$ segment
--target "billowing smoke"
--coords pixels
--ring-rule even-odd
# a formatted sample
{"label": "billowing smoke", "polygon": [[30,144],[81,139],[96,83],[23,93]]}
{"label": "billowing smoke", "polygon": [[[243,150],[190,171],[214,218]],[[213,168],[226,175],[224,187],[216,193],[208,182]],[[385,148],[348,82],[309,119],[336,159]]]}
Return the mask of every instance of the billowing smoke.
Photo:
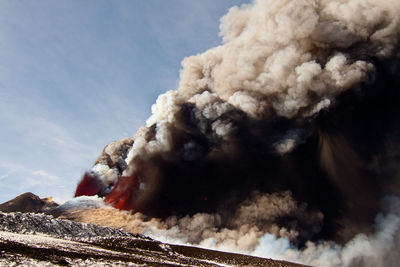
{"label": "billowing smoke", "polygon": [[68,215],[84,220],[90,220],[181,242],[214,248],[293,260],[318,265],[362,265],[396,262],[397,254],[388,252],[398,247],[400,216],[398,195],[400,191],[399,169],[400,151],[400,125],[397,117],[400,112],[400,65],[399,50],[400,28],[400,0],[256,0],[251,4],[233,8],[222,18],[220,27],[223,44],[198,55],[183,59],[179,89],[160,95],[152,108],[152,115],[133,137],[114,142],[107,146],[90,173],[86,173],[75,195],[100,195],[108,204],[131,213],[118,212],[110,207]]}

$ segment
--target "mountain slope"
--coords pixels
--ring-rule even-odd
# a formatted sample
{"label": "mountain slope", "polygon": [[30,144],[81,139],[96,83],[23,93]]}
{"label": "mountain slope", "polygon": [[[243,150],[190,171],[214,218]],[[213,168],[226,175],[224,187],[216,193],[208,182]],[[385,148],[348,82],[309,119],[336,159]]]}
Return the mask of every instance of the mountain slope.
{"label": "mountain slope", "polygon": [[165,244],[144,236],[128,233],[118,229],[74,222],[67,220],[56,219],[49,215],[29,213],[4,213],[0,212],[0,265],[9,265],[13,263],[26,266],[52,266],[56,265],[65,266],[103,266],[138,266],[232,266],[302,266],[291,263],[243,255],[202,249],[193,247]]}

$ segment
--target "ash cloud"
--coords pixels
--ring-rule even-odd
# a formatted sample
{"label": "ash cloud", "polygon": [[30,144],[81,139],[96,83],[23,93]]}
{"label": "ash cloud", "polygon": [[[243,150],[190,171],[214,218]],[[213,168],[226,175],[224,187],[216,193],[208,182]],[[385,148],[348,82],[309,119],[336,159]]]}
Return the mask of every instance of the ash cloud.
{"label": "ash cloud", "polygon": [[[221,20],[220,31],[223,43],[201,54],[183,59],[179,88],[159,96],[146,123],[134,136],[108,145],[92,170],[81,183],[79,192],[93,192],[86,188],[92,183],[96,188],[94,193],[104,197],[106,203],[123,210],[129,210],[133,215],[106,208],[68,215],[84,220],[99,220],[110,225],[122,225],[133,231],[168,237],[187,243],[260,255],[266,241],[275,246],[279,257],[320,265],[324,259],[328,265],[364,265],[385,260],[388,249],[398,245],[398,210],[389,207],[396,206],[399,189],[399,114],[400,86],[399,66],[400,2],[392,0],[377,1],[367,0],[340,1],[336,0],[255,0],[250,4],[232,8]],[[390,194],[392,201],[381,204]]]}

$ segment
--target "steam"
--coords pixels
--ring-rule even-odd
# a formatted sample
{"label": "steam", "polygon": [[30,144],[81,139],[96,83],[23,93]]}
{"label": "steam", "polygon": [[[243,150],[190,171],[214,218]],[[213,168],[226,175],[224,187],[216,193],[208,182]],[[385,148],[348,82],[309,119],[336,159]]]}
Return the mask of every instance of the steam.
{"label": "steam", "polygon": [[400,239],[400,231],[399,233],[400,221],[398,205],[400,203],[398,198],[392,197],[385,200],[386,204],[391,204],[390,213],[385,215],[379,214],[376,219],[376,233],[372,235],[359,234],[344,246],[340,246],[332,242],[321,242],[319,243],[307,242],[305,248],[301,250],[294,248],[286,239],[278,238],[272,235],[267,234],[261,238],[259,245],[251,254],[264,257],[267,250],[273,258],[282,258],[293,261],[305,263],[314,266],[396,266],[399,256],[397,250]]}
{"label": "steam", "polygon": [[113,142],[106,147],[90,173],[86,174],[79,188],[80,192],[94,192],[86,187],[93,185],[95,194],[105,197],[105,202],[130,213],[116,210],[110,207],[81,211],[72,209],[62,216],[118,227],[175,242],[300,262],[320,266],[361,266],[394,265],[400,257],[390,251],[398,249],[400,215],[398,194],[400,189],[398,164],[400,124],[398,119],[400,94],[399,57],[398,51],[400,28],[400,2],[396,0],[256,0],[250,4],[232,8],[221,20],[220,31],[223,43],[201,54],[183,59],[179,89],[160,95],[152,108],[152,115],[133,137]]}

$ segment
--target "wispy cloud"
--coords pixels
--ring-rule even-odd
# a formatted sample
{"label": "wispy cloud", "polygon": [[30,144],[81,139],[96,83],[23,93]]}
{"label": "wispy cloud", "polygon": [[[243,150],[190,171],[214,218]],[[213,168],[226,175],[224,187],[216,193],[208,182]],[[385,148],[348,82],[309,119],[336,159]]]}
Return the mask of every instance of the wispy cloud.
{"label": "wispy cloud", "polygon": [[60,180],[60,177],[57,176],[47,172],[48,171],[42,170],[35,170],[37,171],[33,171],[32,174],[36,176],[39,176],[47,180]]}
{"label": "wispy cloud", "polygon": [[6,173],[2,175],[0,175],[0,180],[2,180],[8,177],[12,174],[16,172],[16,170],[12,170],[10,171],[9,171]]}

